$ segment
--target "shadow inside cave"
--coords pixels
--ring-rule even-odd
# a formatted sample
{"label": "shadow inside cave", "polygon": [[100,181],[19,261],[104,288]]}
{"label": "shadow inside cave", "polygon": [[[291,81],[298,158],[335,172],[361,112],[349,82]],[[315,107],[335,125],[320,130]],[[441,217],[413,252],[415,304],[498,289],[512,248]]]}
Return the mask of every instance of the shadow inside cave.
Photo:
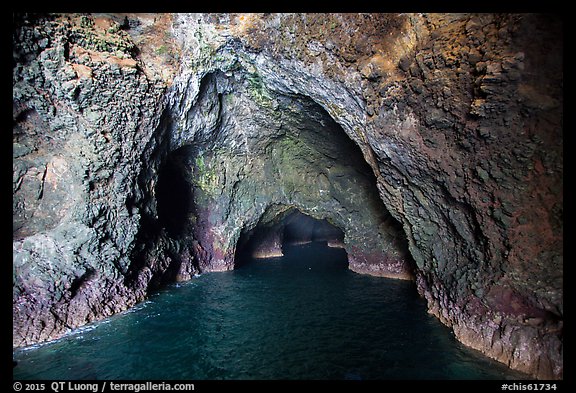
{"label": "shadow inside cave", "polygon": [[295,208],[289,208],[288,210],[274,218],[272,222],[257,225],[253,230],[242,232],[237,244],[234,267],[237,269],[255,260],[280,257],[298,252],[299,248],[310,245],[317,249],[333,249],[341,251],[344,256],[346,268],[348,267],[347,255],[344,246],[344,239],[345,235],[342,230],[325,219],[318,219],[303,213]]}
{"label": "shadow inside cave", "polygon": [[192,166],[189,162],[190,157],[194,157],[193,147],[189,145],[185,145],[171,153],[160,168],[156,188],[158,220],[161,227],[165,228],[170,236],[174,238],[178,238],[184,233],[189,230],[190,224],[189,214],[195,211],[193,198],[194,188],[190,182]]}

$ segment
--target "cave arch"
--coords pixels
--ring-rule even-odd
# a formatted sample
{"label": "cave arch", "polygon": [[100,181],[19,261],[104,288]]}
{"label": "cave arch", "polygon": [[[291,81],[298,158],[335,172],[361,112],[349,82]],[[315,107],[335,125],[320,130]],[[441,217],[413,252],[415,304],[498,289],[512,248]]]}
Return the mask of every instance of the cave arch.
{"label": "cave arch", "polygon": [[283,229],[283,246],[288,245],[294,245],[305,244],[315,242],[321,242],[333,247],[342,246],[345,235],[342,229],[331,223],[326,219],[317,219],[301,212],[296,208],[286,220],[286,223]]}
{"label": "cave arch", "polygon": [[[260,29],[230,29],[225,25],[215,26],[215,16],[178,14],[171,28],[181,51],[172,71],[155,56],[133,56],[128,36],[107,31],[126,57],[120,62],[90,40],[78,39],[79,35],[93,36],[95,26],[87,15],[75,16],[23,19],[15,25],[14,78],[15,163],[14,168],[15,228],[25,239],[14,239],[14,261],[22,262],[15,276],[15,299],[23,304],[15,309],[15,344],[32,343],[61,335],[64,330],[123,309],[145,296],[152,276],[161,275],[192,246],[195,258],[206,261],[201,269],[229,269],[230,254],[243,227],[253,226],[269,203],[289,203],[315,207],[306,202],[295,171],[287,170],[285,153],[295,152],[307,157],[298,133],[329,119],[313,107],[318,102],[360,147],[378,178],[380,198],[403,226],[420,273],[419,291],[428,301],[430,311],[453,328],[460,340],[513,366],[540,376],[562,376],[562,298],[562,52],[561,21],[541,15],[403,15],[403,23],[370,28],[366,15],[334,15],[334,26],[347,26],[359,33],[353,38],[328,28],[313,15],[298,14],[299,23],[288,30],[283,15],[263,14]],[[200,224],[187,217],[180,225],[167,222],[183,209],[170,207],[171,175],[156,176],[160,161],[186,143],[201,144],[197,168],[207,163],[199,178],[204,200],[191,196]],[[123,297],[117,305],[89,308],[59,292],[82,274],[83,266],[99,267],[103,282],[89,303],[97,306],[101,299]],[[174,235],[183,234],[186,223],[193,225],[195,245],[142,233],[159,225]],[[252,169],[267,174],[252,181],[275,193],[274,199],[257,197],[244,182]],[[63,285],[46,287],[33,285],[46,260],[47,285],[57,276]],[[68,171],[49,157],[65,149]],[[326,173],[317,173],[312,184],[333,184]],[[233,164],[217,164],[217,148],[229,152],[220,156]],[[252,159],[276,153],[274,163]],[[309,26],[324,27],[308,39]],[[154,190],[161,193],[158,218]],[[261,182],[281,173],[281,182]],[[302,115],[306,105],[319,116]],[[542,312],[556,316],[537,321]],[[30,108],[36,108],[39,117],[31,116]],[[494,312],[503,322],[494,325]],[[29,303],[31,294],[42,301]],[[74,185],[76,198],[67,195]],[[527,351],[516,351],[516,341]],[[215,214],[209,207],[222,206]],[[30,216],[32,209],[44,214]]]}
{"label": "cave arch", "polygon": [[254,229],[242,231],[236,246],[234,264],[235,269],[241,267],[250,259],[263,259],[283,256],[287,247],[312,243],[321,243],[328,247],[344,249],[345,231],[337,225],[324,218],[314,217],[293,206],[275,206],[267,210]]}
{"label": "cave arch", "polygon": [[308,96],[284,93],[269,89],[260,79],[250,74],[240,73],[233,78],[219,71],[206,75],[201,81],[196,104],[188,110],[186,120],[180,123],[192,127],[186,130],[170,128],[170,146],[178,147],[167,153],[160,170],[157,189],[158,221],[171,237],[183,244],[194,256],[200,271],[232,270],[246,238],[257,232],[256,238],[277,246],[267,250],[261,246],[261,256],[282,255],[281,238],[295,236],[290,225],[279,224],[281,219],[305,220],[310,217],[309,224],[323,226],[327,233],[337,234],[330,241],[346,250],[349,258],[349,268],[357,272],[396,278],[412,279],[414,266],[402,227],[389,213],[381,200],[373,170],[359,146],[329,114],[323,107]]}

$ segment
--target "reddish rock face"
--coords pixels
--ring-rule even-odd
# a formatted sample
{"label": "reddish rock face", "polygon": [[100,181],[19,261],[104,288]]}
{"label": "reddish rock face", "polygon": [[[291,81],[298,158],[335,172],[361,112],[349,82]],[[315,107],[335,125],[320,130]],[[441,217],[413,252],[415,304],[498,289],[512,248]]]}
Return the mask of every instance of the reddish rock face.
{"label": "reddish rock face", "polygon": [[386,254],[365,252],[357,247],[353,247],[348,252],[349,268],[358,273],[390,278],[410,280],[414,280],[413,269],[413,261],[408,258],[395,255],[391,252]]}
{"label": "reddish rock face", "polygon": [[[191,277],[199,271],[232,269],[237,242],[260,225],[280,218],[285,208],[295,208],[317,219],[326,219],[343,231],[351,269],[364,273],[415,279],[431,313],[453,329],[458,340],[514,368],[540,378],[563,378],[563,51],[562,21],[555,16],[532,14],[324,14],[74,15],[15,16],[13,77],[14,203],[14,346],[56,338],[69,329],[129,307],[162,283]],[[266,253],[274,250],[280,237],[270,236]],[[181,175],[174,181],[166,172]]]}

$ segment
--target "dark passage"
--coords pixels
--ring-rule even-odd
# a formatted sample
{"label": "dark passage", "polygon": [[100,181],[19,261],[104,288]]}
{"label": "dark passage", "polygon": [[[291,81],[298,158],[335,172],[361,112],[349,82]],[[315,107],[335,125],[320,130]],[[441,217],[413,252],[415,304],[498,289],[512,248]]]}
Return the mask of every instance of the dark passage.
{"label": "dark passage", "polygon": [[306,215],[296,210],[287,219],[284,227],[283,236],[283,245],[305,244],[312,242],[337,243],[341,244],[344,239],[344,234],[342,230],[331,224],[325,219],[319,220]]}
{"label": "dark passage", "polygon": [[328,247],[341,249],[346,260],[346,253],[343,248],[344,234],[342,230],[325,219],[317,219],[303,213],[295,208],[288,208],[268,222],[262,223],[252,230],[242,234],[238,242],[235,259],[235,268],[239,268],[244,264],[254,258],[262,258],[281,257],[294,246],[314,243]]}
{"label": "dark passage", "polygon": [[193,189],[187,179],[185,168],[186,168],[186,160],[190,154],[190,147],[186,146],[170,154],[165,163],[161,166],[158,177],[158,182],[156,186],[156,191],[158,218],[160,226],[166,229],[169,235],[176,238],[186,230],[187,225],[189,225],[187,212],[192,209],[193,203],[192,195]]}
{"label": "dark passage", "polygon": [[342,249],[330,248],[320,243],[315,242],[300,246],[286,245],[283,258],[251,259],[239,269],[224,273],[207,273],[189,282],[164,289],[133,310],[80,330],[64,339],[33,349],[14,353],[18,365],[13,370],[14,379],[125,379],[158,380],[245,379],[487,379],[520,378],[516,373],[465,348],[456,341],[448,329],[427,313],[424,300],[418,296],[413,282],[378,278],[354,273],[347,269],[346,253]]}

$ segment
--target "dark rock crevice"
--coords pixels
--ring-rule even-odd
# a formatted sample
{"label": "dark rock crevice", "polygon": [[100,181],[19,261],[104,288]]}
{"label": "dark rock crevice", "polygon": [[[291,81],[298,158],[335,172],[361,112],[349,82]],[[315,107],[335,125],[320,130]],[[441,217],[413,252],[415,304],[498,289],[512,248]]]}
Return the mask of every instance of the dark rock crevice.
{"label": "dark rock crevice", "polygon": [[167,230],[169,237],[177,238],[186,230],[187,218],[189,212],[192,207],[192,185],[187,182],[183,170],[179,167],[185,164],[179,159],[178,155],[187,155],[187,146],[185,146],[170,154],[160,169],[155,193],[158,213],[158,225]]}

